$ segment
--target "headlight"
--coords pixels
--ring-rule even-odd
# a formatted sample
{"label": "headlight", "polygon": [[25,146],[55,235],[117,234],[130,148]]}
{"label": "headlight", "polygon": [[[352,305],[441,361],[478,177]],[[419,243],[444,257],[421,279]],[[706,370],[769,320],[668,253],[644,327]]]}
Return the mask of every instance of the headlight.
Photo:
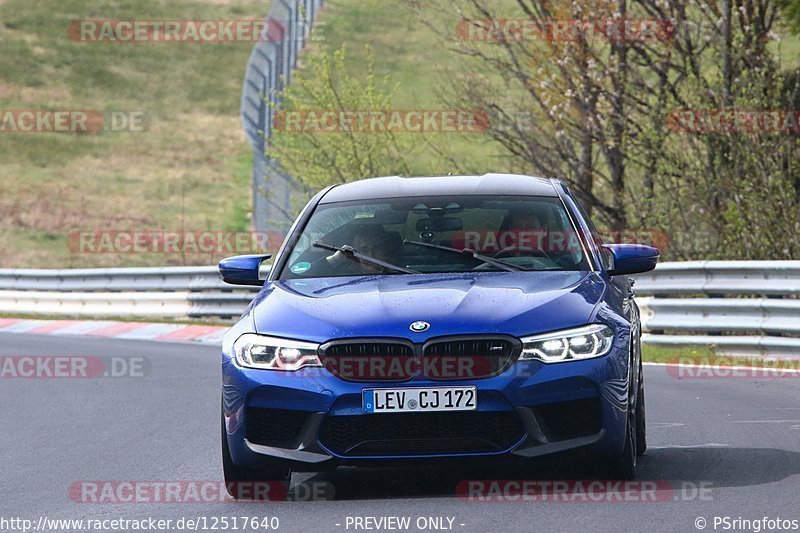
{"label": "headlight", "polygon": [[613,331],[610,327],[600,324],[593,324],[588,326],[522,338],[523,348],[519,360],[540,360],[546,363],[585,359],[602,356],[610,351],[613,340]]}
{"label": "headlight", "polygon": [[233,344],[233,350],[237,363],[243,367],[262,369],[286,371],[295,371],[301,368],[311,366],[322,366],[317,354],[318,344],[272,337],[248,333],[239,337]]}

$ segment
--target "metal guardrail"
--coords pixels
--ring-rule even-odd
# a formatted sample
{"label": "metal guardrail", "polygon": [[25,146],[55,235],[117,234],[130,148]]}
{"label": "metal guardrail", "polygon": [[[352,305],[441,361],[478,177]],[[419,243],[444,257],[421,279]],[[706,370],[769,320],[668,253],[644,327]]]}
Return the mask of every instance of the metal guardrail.
{"label": "metal guardrail", "polygon": [[256,231],[277,231],[283,234],[287,233],[294,219],[292,206],[294,197],[305,194],[295,179],[281,172],[275,162],[266,157],[265,152],[268,140],[272,133],[274,108],[280,104],[279,94],[289,82],[299,56],[311,35],[311,29],[324,0],[273,0],[267,17],[280,29],[264,35],[254,47],[248,62],[244,79],[240,112],[244,130],[254,154],[252,183],[253,205],[253,223]]}
{"label": "metal guardrail", "polygon": [[240,315],[255,295],[250,292],[225,293],[157,292],[59,292],[37,291],[0,291],[0,312],[5,313],[59,315],[74,317],[139,317],[162,318],[186,318],[235,317]]}
{"label": "metal guardrail", "polygon": [[[800,261],[760,262],[709,262],[662,263],[653,272],[637,276],[635,287],[640,308],[645,343],[661,345],[711,345],[720,352],[741,355],[800,355]],[[82,317],[232,318],[240,315],[252,299],[259,288],[226,285],[220,280],[216,267],[171,267],[167,268],[121,268],[54,270],[0,269],[0,313],[16,314],[63,315]]]}
{"label": "metal guardrail", "polygon": [[637,276],[636,286],[637,300],[642,312],[643,341],[650,344],[665,345],[706,345],[714,347],[718,352],[740,355],[800,356],[800,261],[698,261],[688,262],[663,263],[652,272]]}
{"label": "metal guardrail", "polygon": [[115,291],[182,291],[231,290],[231,286],[223,283],[219,276],[217,268],[212,266],[193,267],[147,268],[53,269],[0,269],[0,290],[41,291]]}
{"label": "metal guardrail", "polygon": [[690,261],[682,262],[663,263],[653,272],[637,276],[637,292],[655,295],[701,295],[708,296],[731,295],[800,296],[800,261]]}
{"label": "metal guardrail", "polygon": [[[230,318],[239,316],[255,295],[259,287],[233,286],[221,282],[216,266],[195,267],[68,269],[0,269],[0,313],[15,314],[59,315],[79,317],[100,317],[209,318],[213,317]],[[264,265],[262,273],[269,269],[269,265]]]}
{"label": "metal guardrail", "polygon": [[785,334],[800,335],[800,300],[781,300],[757,298],[727,299],[710,298],[706,299],[676,299],[644,298],[639,300],[639,306],[647,311],[643,316],[644,331],[653,332],[681,331],[694,332],[711,332],[719,334],[727,332],[740,332],[754,335]]}

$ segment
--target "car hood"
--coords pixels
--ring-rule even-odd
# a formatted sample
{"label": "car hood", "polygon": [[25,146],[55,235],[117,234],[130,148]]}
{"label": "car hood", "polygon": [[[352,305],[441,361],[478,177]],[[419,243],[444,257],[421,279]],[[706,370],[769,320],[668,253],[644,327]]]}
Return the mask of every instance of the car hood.
{"label": "car hood", "polygon": [[[487,272],[481,273],[365,276],[275,281],[266,285],[255,299],[252,307],[255,331],[262,334],[318,342],[347,337],[394,337],[409,338],[417,342],[441,335],[502,333],[521,336],[584,324],[593,318],[594,310],[603,295],[605,284],[597,274],[584,272]],[[425,320],[431,327],[421,334],[410,331],[410,323]]]}

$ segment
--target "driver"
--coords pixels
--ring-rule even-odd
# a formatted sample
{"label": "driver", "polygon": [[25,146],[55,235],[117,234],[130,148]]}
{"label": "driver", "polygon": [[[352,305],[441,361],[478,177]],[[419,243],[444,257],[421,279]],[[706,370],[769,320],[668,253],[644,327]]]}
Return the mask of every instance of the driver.
{"label": "driver", "polygon": [[529,208],[512,208],[501,225],[498,240],[500,247],[500,252],[506,252],[523,254],[540,250],[545,244],[546,229],[540,213]]}
{"label": "driver", "polygon": [[525,254],[542,255],[562,266],[573,266],[575,261],[572,257],[576,251],[580,252],[580,242],[576,232],[563,230],[551,231],[546,221],[546,214],[540,211],[525,209],[512,209],[504,222],[505,231],[511,232],[512,237],[508,239],[513,245],[505,248],[510,254],[521,255]]}
{"label": "driver", "polygon": [[517,208],[510,211],[506,221],[507,227],[502,229],[525,230],[540,230],[544,226],[538,212],[536,213],[528,209],[521,209]]}

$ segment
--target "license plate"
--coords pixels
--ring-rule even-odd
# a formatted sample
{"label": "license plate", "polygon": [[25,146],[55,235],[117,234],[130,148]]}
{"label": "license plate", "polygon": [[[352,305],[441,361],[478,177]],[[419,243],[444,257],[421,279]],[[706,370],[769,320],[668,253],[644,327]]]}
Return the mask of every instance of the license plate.
{"label": "license plate", "polygon": [[466,411],[477,410],[477,391],[475,386],[464,386],[462,387],[411,388],[387,389],[364,389],[362,393],[363,412],[369,414],[413,412]]}

